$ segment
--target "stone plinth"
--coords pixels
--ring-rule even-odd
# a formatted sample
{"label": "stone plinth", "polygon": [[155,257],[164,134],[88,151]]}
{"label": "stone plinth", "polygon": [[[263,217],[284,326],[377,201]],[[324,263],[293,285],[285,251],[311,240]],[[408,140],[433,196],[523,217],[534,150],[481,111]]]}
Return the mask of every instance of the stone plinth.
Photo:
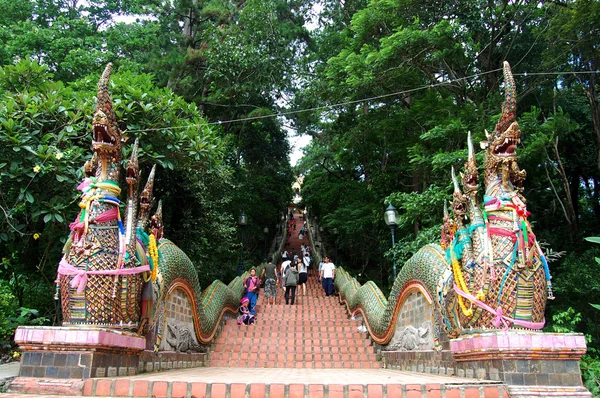
{"label": "stone plinth", "polygon": [[108,377],[134,375],[138,373],[139,358],[146,345],[146,339],[133,333],[109,329],[78,327],[18,327],[15,336],[15,341],[23,351],[19,378],[13,382],[13,386],[17,384],[20,378],[74,379],[82,380],[93,377]]}
{"label": "stone plinth", "polygon": [[585,337],[581,334],[547,333],[511,330],[509,331],[493,331],[463,336],[450,341],[452,355],[457,364],[457,376],[471,374],[479,378],[502,381],[508,385],[511,396],[520,397],[548,396],[559,397],[592,397],[582,384],[579,362],[586,350]]}

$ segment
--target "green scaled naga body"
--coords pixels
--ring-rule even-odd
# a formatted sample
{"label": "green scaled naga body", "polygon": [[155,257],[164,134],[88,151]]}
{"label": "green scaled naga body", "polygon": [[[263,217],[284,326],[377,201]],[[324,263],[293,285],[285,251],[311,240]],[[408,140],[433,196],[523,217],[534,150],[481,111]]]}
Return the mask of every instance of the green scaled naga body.
{"label": "green scaled naga body", "polygon": [[[63,251],[64,255],[59,264],[55,299],[62,298],[63,326],[102,327],[132,331],[147,336],[147,348],[183,351],[198,349],[213,338],[222,315],[227,311],[235,313],[243,289],[241,279],[237,278],[228,286],[217,280],[201,294],[197,271],[186,254],[170,241],[163,237],[162,210],[160,203],[154,215],[150,217],[154,202],[153,193],[155,167],[151,172],[146,185],[139,196],[138,142],[135,143],[125,171],[127,198],[123,204],[120,197],[122,134],[117,122],[108,88],[112,65],[108,64],[98,84],[97,106],[94,114],[92,136],[93,157],[84,166],[86,177],[78,187],[81,192],[80,212],[76,220],[70,224],[71,233]],[[126,210],[121,218],[121,206]]]}
{"label": "green scaled naga body", "polygon": [[[520,130],[515,118],[516,108],[515,84],[509,65],[504,62],[505,96],[501,117],[492,134],[486,134],[489,140],[480,144],[485,151],[483,204],[479,198],[478,171],[470,135],[468,139],[469,155],[462,178],[462,190],[453,169],[454,192],[452,205],[453,217],[445,208],[441,245],[432,244],[421,249],[405,264],[394,282],[389,299],[385,298],[377,286],[371,282],[361,286],[342,269],[335,281],[341,297],[351,311],[362,313],[369,332],[376,342],[383,345],[397,344],[401,349],[442,348],[442,342],[468,332],[495,329],[521,328],[538,330],[543,327],[546,301],[553,298],[548,265],[530,225],[522,189],[525,173],[517,165],[516,145],[520,143]],[[422,324],[423,319],[411,312],[413,306],[432,309],[433,315]],[[411,317],[420,321],[409,323]],[[428,329],[434,333],[428,337]]]}

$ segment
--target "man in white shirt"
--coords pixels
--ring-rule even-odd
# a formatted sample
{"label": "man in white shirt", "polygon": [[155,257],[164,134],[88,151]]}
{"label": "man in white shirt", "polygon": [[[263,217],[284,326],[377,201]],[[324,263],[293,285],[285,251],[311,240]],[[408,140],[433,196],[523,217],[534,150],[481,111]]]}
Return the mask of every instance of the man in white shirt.
{"label": "man in white shirt", "polygon": [[333,295],[333,281],[335,277],[335,265],[329,261],[329,257],[326,256],[323,261],[320,273],[320,277],[322,281],[322,285],[325,292],[326,296],[330,296]]}

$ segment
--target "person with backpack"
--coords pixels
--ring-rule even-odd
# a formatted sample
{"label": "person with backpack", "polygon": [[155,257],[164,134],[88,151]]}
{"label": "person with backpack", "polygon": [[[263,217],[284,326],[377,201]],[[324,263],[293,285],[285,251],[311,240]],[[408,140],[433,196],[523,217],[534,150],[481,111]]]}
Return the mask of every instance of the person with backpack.
{"label": "person with backpack", "polygon": [[277,275],[276,269],[276,265],[272,263],[272,258],[269,258],[268,262],[263,270],[261,277],[265,277],[265,285],[264,287],[267,304],[275,304],[275,300],[277,293],[277,284],[279,279]]}
{"label": "person with backpack", "polygon": [[284,293],[285,291],[285,280],[284,282],[285,273],[287,269],[292,262],[290,259],[283,261],[280,267],[280,271],[279,280],[283,281],[282,282],[282,286]]}
{"label": "person with backpack", "polygon": [[297,283],[298,285],[299,275],[297,267],[295,263],[291,263],[287,268],[284,275],[285,295],[286,306],[288,304],[294,305]]}

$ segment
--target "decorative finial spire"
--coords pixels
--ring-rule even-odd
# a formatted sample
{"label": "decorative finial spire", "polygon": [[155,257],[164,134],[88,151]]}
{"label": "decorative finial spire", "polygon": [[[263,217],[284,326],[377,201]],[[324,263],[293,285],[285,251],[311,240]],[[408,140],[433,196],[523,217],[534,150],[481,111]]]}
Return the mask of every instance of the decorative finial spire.
{"label": "decorative finial spire", "polygon": [[454,192],[460,194],[461,194],[461,190],[459,184],[455,171],[454,166],[452,166],[451,169],[451,173],[452,179],[454,186]]}
{"label": "decorative finial spire", "polygon": [[115,112],[114,112],[112,100],[108,90],[108,86],[112,69],[112,65],[110,62],[106,67],[98,83],[97,90],[97,97],[96,108],[93,119],[93,147],[96,152],[103,153],[119,158],[121,146],[121,132],[118,126]]}
{"label": "decorative finial spire", "polygon": [[513,77],[509,63],[505,61],[503,65],[503,71],[505,86],[505,100],[502,106],[502,115],[496,127],[495,133],[498,134],[507,130],[512,123],[516,121],[516,87],[514,77]]}
{"label": "decorative finial spire", "polygon": [[471,131],[468,131],[467,143],[468,145],[468,159],[469,161],[473,161],[474,159],[474,151],[471,134]]}
{"label": "decorative finial spire", "polygon": [[138,227],[145,228],[147,223],[149,219],[150,210],[154,202],[153,191],[154,181],[155,177],[156,165],[154,165],[150,173],[146,184],[140,196],[140,213],[138,219]]}

